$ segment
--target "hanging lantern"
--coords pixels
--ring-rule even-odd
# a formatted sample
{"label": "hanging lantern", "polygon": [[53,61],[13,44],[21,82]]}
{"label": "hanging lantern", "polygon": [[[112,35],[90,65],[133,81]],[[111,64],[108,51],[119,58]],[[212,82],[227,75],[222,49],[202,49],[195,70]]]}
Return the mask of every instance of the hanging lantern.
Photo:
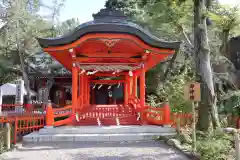
{"label": "hanging lantern", "polygon": [[133,73],[130,69],[129,72],[129,76],[131,76],[132,78],[133,74]]}
{"label": "hanging lantern", "polygon": [[109,97],[112,97],[112,91],[109,91],[108,93]]}

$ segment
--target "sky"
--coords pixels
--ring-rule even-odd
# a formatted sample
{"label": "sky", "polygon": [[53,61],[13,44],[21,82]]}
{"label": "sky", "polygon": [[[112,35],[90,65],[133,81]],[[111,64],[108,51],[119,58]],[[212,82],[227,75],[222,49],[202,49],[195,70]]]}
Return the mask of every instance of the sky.
{"label": "sky", "polygon": [[82,23],[91,20],[92,20],[92,15],[93,13],[97,13],[101,8],[105,8],[104,7],[106,0],[66,0],[65,4],[61,11],[60,17],[60,21],[63,21],[73,17],[78,18],[81,24]]}
{"label": "sky", "polygon": [[219,2],[223,4],[236,5],[240,5],[240,0],[218,0]]}
{"label": "sky", "polygon": [[[97,13],[100,9],[104,8],[104,7],[106,0],[66,0],[65,4],[61,10],[59,19],[60,21],[64,21],[68,19],[74,18],[78,18],[79,22],[82,23],[92,20],[92,15],[93,13]],[[219,2],[223,4],[234,5],[240,5],[240,0],[219,0]],[[52,0],[44,0],[46,4]],[[41,11],[42,13],[46,13],[46,11]]]}

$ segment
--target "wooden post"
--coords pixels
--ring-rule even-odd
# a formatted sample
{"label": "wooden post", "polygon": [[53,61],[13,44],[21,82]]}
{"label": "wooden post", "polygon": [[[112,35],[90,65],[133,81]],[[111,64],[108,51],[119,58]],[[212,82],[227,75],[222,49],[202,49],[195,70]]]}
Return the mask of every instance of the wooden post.
{"label": "wooden post", "polygon": [[239,134],[237,130],[234,130],[234,135],[235,145],[236,159],[236,160],[240,160],[240,146],[239,142],[240,144]]}
{"label": "wooden post", "polygon": [[190,100],[192,103],[192,113],[193,117],[192,130],[192,149],[194,153],[196,150],[196,120],[195,105],[195,101],[197,106],[198,104],[197,102],[201,101],[201,84],[196,82],[188,82],[184,87],[184,96],[186,100]]}
{"label": "wooden post", "polygon": [[177,118],[176,127],[177,134],[180,135],[181,126],[180,121],[180,120],[179,116],[175,117]]}
{"label": "wooden post", "polygon": [[78,94],[78,70],[75,63],[73,63],[72,70],[72,109],[73,115],[76,111],[76,109],[78,104],[77,100]]}
{"label": "wooden post", "polygon": [[9,150],[11,147],[11,133],[10,129],[11,131],[10,124],[8,123],[6,123],[5,130],[5,145],[7,150]]}
{"label": "wooden post", "polygon": [[[54,123],[54,115],[51,103],[48,103],[46,107],[46,126],[44,127],[50,128],[48,127],[53,127]],[[17,127],[16,125],[15,127]]]}
{"label": "wooden post", "polygon": [[164,103],[163,105],[165,106],[163,106],[164,112],[164,125],[170,125],[170,116],[171,112],[170,107],[168,103]]}
{"label": "wooden post", "polygon": [[[192,148],[193,152],[196,152],[196,120],[195,105],[193,100],[192,102],[192,112],[193,116],[192,114],[193,118],[192,116],[193,121],[192,124]],[[197,103],[196,104],[197,106]]]}
{"label": "wooden post", "polygon": [[13,142],[15,145],[17,141],[17,137],[18,125],[18,117],[15,117],[14,128],[14,134],[13,138]]}
{"label": "wooden post", "polygon": [[235,150],[236,160],[240,160],[240,141],[239,134],[239,130],[234,128],[223,128],[223,132],[228,133],[232,133],[234,137],[235,146]]}

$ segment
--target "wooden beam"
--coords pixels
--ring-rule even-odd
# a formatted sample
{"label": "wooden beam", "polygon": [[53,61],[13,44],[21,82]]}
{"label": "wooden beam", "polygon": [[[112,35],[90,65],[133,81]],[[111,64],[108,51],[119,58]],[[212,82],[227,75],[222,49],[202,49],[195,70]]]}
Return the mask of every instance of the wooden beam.
{"label": "wooden beam", "polygon": [[118,84],[116,83],[126,83],[126,80],[90,80],[90,82],[97,84],[103,84],[114,83]]}
{"label": "wooden beam", "polygon": [[95,63],[93,62],[99,63],[99,61],[106,61],[107,64],[107,61],[112,60],[113,62],[111,63],[114,63],[114,61],[121,61],[117,63],[141,63],[142,61],[142,59],[140,58],[135,58],[119,57],[108,57],[110,58],[102,57],[79,57],[75,59],[77,60],[76,61],[79,63]]}
{"label": "wooden beam", "polygon": [[77,57],[78,55],[82,55],[90,57],[100,58],[104,57],[113,58],[129,58],[135,56],[139,56],[142,54],[140,53],[133,52],[125,53],[117,53],[113,52],[109,53],[105,52],[107,53],[103,52],[100,52],[96,53],[77,53]]}
{"label": "wooden beam", "polygon": [[114,72],[108,72],[106,73],[96,73],[93,75],[89,75],[92,77],[99,77],[97,76],[102,77],[117,77],[127,75],[129,74],[126,72],[122,72],[114,74],[111,74]]}

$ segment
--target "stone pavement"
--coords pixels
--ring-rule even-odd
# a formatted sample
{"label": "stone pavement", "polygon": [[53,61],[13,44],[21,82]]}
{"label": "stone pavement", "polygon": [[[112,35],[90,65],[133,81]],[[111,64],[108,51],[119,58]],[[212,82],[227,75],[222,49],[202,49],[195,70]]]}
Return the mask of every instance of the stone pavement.
{"label": "stone pavement", "polygon": [[28,144],[23,146],[19,144],[16,149],[12,151],[4,153],[5,154],[0,155],[0,160],[190,160],[179,152],[164,144],[156,141],[143,141],[141,142],[128,142],[106,143],[71,143],[67,142],[57,143],[56,144],[52,143]]}

